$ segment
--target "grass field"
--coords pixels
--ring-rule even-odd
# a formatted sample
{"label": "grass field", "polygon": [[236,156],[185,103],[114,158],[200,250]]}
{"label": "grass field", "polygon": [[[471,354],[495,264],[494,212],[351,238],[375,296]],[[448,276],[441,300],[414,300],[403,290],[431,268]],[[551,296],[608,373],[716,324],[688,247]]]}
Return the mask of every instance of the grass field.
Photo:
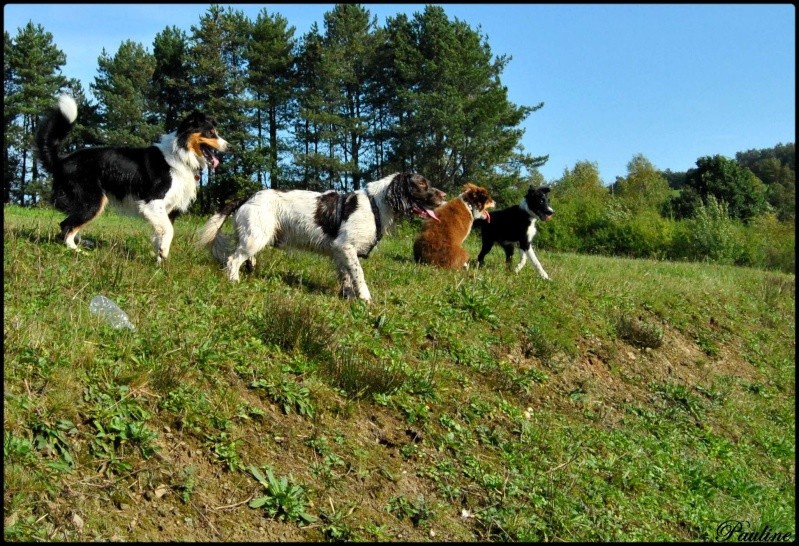
{"label": "grass field", "polygon": [[[631,260],[538,251],[552,281],[542,281],[530,266],[517,275],[507,272],[500,248],[488,256],[485,269],[449,273],[413,263],[411,249],[417,222],[396,227],[362,264],[374,300],[370,306],[337,298],[336,276],[330,259],[306,252],[265,249],[254,272],[233,286],[207,252],[193,248],[190,241],[202,218],[180,217],[168,263],[156,268],[148,226],[143,220],[107,213],[84,231],[95,247],[77,254],[56,240],[60,213],[7,206],[4,211],[4,536],[9,541],[167,540],[190,541],[530,541],[713,541],[722,522],[736,520],[755,530],[795,533],[795,275],[702,264]],[[100,293],[119,303],[137,330],[115,330],[89,312],[89,300]],[[467,247],[474,258],[479,244],[472,234]]]}

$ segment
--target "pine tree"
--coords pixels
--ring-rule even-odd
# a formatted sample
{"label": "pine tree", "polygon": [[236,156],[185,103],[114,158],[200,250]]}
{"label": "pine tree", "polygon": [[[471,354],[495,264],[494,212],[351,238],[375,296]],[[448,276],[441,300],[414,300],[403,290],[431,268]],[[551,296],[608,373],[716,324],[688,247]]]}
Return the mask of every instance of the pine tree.
{"label": "pine tree", "polygon": [[172,26],[166,28],[154,38],[153,49],[153,55],[155,62],[152,79],[153,95],[155,102],[154,108],[159,119],[167,132],[174,130],[185,115],[189,113],[194,109],[191,96],[192,82],[189,76],[188,39],[185,32],[176,27]]}
{"label": "pine tree", "polygon": [[194,107],[203,110],[217,119],[219,132],[231,145],[228,153],[224,155],[221,168],[209,173],[208,182],[201,187],[195,209],[204,214],[209,212],[235,195],[246,195],[259,188],[252,174],[258,170],[257,154],[253,150],[253,141],[250,133],[251,119],[249,112],[252,106],[246,87],[247,60],[246,51],[252,32],[252,23],[241,12],[212,5],[201,18],[198,26],[192,26],[189,53],[191,61],[191,76],[196,92],[192,99]]}
{"label": "pine tree", "polygon": [[[53,43],[53,35],[30,21],[26,26],[18,30],[18,34],[12,39],[4,34],[4,73],[7,79],[4,83],[4,121],[7,133],[4,137],[7,163],[4,168],[12,177],[5,182],[5,198],[9,201],[15,197],[21,205],[27,204],[30,193],[27,188],[28,177],[42,188],[40,168],[30,152],[34,149],[34,139],[40,117],[54,106],[54,101],[58,91],[66,86],[67,81],[60,73],[61,68],[66,62],[66,56]],[[33,194],[31,201],[36,202],[40,197]]]}
{"label": "pine tree", "polygon": [[121,145],[134,147],[149,146],[165,131],[155,112],[152,97],[149,93],[151,80],[155,69],[155,58],[140,44],[126,39],[112,58],[104,48],[98,60],[98,75],[90,86],[100,105],[103,137],[106,143],[113,145]]}
{"label": "pine tree", "polygon": [[258,15],[252,30],[252,37],[248,44],[246,52],[248,64],[248,85],[253,97],[253,103],[255,114],[257,182],[259,187],[265,187],[264,170],[269,172],[269,187],[276,189],[280,187],[285,177],[280,171],[280,154],[289,148],[284,135],[290,120],[296,116],[294,63],[296,43],[294,37],[295,27],[289,27],[286,19],[279,15],[270,15],[264,8]]}
{"label": "pine tree", "polygon": [[[427,6],[422,14],[415,13],[413,21],[407,23],[404,17],[391,20],[389,24],[403,29],[389,29],[389,37],[400,41],[391,47],[396,51],[396,72],[400,81],[407,82],[405,89],[397,89],[397,106],[392,109],[398,115],[402,142],[395,150],[394,162],[412,165],[426,176],[447,189],[459,188],[466,181],[484,182],[495,178],[498,167],[510,164],[534,168],[546,162],[546,157],[533,158],[524,154],[519,145],[524,132],[517,127],[530,114],[543,106],[516,106],[508,100],[506,87],[501,84],[500,76],[510,59],[503,56],[494,58],[484,36],[461,21],[449,21],[441,6]],[[412,142],[415,150],[407,149]]]}
{"label": "pine tree", "polygon": [[368,92],[370,88],[376,48],[375,34],[376,18],[371,18],[369,11],[359,5],[349,4],[337,4],[333,10],[324,15],[325,33],[323,41],[328,72],[331,78],[328,100],[329,114],[334,123],[331,128],[331,142],[341,156],[342,165],[347,171],[340,175],[346,189],[360,189],[365,178],[372,176],[362,163],[365,143],[370,137],[368,131],[373,110],[369,102]]}
{"label": "pine tree", "polygon": [[339,158],[335,156],[336,151],[332,128],[339,117],[330,114],[332,92],[330,65],[326,62],[323,38],[315,22],[307,34],[302,38],[297,59],[297,85],[296,89],[298,113],[294,126],[294,149],[295,177],[298,181],[298,187],[315,190],[342,189],[341,184],[337,188],[338,175],[344,168]]}

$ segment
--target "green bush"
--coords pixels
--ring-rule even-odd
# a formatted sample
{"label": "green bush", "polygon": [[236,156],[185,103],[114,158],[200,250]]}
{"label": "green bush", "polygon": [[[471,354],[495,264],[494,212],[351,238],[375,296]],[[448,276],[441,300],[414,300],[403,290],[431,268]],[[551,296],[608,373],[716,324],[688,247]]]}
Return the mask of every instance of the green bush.
{"label": "green bush", "polygon": [[744,239],[745,252],[739,265],[743,265],[778,270],[795,274],[795,226],[790,222],[779,222],[775,214],[768,214],[752,219],[742,235]]}
{"label": "green bush", "polygon": [[681,222],[673,241],[671,256],[677,258],[682,258],[694,261],[705,261],[733,265],[744,251],[740,235],[735,222],[730,218],[727,205],[709,195],[707,205],[699,205],[693,218]]}
{"label": "green bush", "polygon": [[592,250],[603,254],[639,258],[662,258],[671,244],[675,226],[674,222],[661,217],[655,210],[643,210],[634,214],[624,210],[615,210],[610,208],[604,223],[597,223],[600,227],[589,238]]}
{"label": "green bush", "polygon": [[539,222],[535,245],[548,250],[650,259],[670,259],[707,262],[777,270],[791,273],[795,272],[795,226],[789,222],[780,222],[774,214],[759,215],[746,224],[731,217],[726,203],[709,196],[707,204],[699,204],[693,217],[680,220],[665,218],[654,208],[631,211],[614,201],[602,203],[586,199],[560,200],[553,202],[556,213],[551,221],[545,223]]}

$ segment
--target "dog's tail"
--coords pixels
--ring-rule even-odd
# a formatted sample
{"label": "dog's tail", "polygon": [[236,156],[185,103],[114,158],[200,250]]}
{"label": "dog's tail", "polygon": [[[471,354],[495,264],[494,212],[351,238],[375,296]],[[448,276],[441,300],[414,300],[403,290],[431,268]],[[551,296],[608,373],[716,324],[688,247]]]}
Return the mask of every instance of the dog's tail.
{"label": "dog's tail", "polygon": [[77,118],[77,104],[71,96],[64,94],[59,97],[58,107],[53,109],[40,123],[35,139],[41,162],[48,171],[53,174],[60,168],[60,162],[58,152],[63,141],[69,133]]}
{"label": "dog's tail", "polygon": [[196,245],[201,248],[210,245],[212,254],[222,265],[226,265],[228,256],[232,253],[235,242],[233,237],[227,235],[221,232],[221,228],[228,217],[247,201],[247,198],[227,204],[220,212],[213,215],[199,231],[198,233]]}

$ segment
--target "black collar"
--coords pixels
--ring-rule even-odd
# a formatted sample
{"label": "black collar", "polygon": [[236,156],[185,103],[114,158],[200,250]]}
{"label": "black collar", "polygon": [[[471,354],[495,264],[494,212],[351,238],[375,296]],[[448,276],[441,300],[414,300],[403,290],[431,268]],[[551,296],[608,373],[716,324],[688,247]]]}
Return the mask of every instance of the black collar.
{"label": "black collar", "polygon": [[366,193],[375,219],[376,229],[376,240],[374,244],[376,245],[383,236],[383,232],[379,209],[375,200],[373,196],[367,191]]}
{"label": "black collar", "polygon": [[367,189],[366,194],[370,204],[373,215],[375,219],[376,231],[376,238],[369,248],[364,254],[359,254],[359,257],[366,258],[368,257],[372,250],[377,244],[383,236],[383,232],[379,209],[373,196],[369,194]]}

